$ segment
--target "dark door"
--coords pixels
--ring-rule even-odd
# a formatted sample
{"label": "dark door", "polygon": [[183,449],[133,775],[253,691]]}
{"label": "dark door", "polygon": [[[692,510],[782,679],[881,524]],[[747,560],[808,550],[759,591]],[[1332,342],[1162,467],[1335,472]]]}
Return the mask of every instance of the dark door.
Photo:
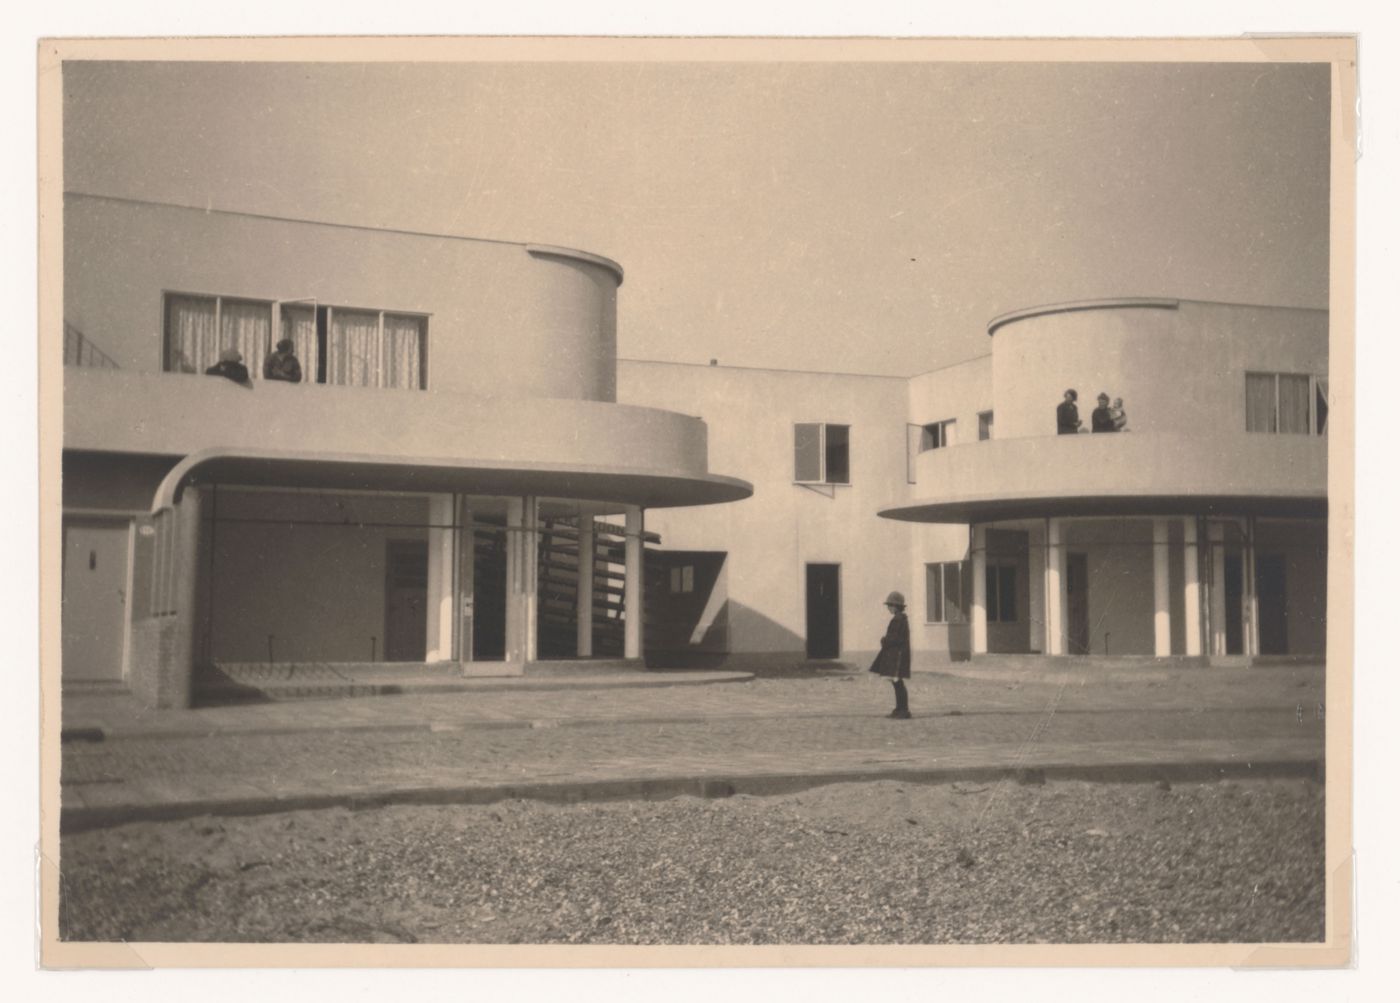
{"label": "dark door", "polygon": [[1067,584],[1068,654],[1081,655],[1089,653],[1089,597],[1087,563],[1087,555],[1083,553],[1068,553],[1067,558]]}
{"label": "dark door", "polygon": [[1283,554],[1258,554],[1256,558],[1256,589],[1259,623],[1259,653],[1269,655],[1288,653],[1286,590],[1286,560]]}
{"label": "dark door", "polygon": [[387,542],[386,605],[384,660],[393,662],[423,661],[426,655],[426,626],[427,542],[422,540],[391,540]]}
{"label": "dark door", "polygon": [[806,596],[807,658],[826,659],[840,657],[840,605],[839,564],[808,564],[806,568]]}
{"label": "dark door", "polygon": [[1225,623],[1226,647],[1226,654],[1242,654],[1244,650],[1242,608],[1244,576],[1241,556],[1238,552],[1225,555],[1224,568]]}
{"label": "dark door", "polygon": [[505,658],[506,580],[505,531],[478,527],[474,533],[475,549],[473,565],[474,614],[472,624],[472,657],[474,661],[497,661]]}
{"label": "dark door", "polygon": [[62,605],[62,675],[64,680],[95,680],[118,681],[122,678],[126,619],[127,562],[130,531],[128,521],[67,519],[63,528]]}

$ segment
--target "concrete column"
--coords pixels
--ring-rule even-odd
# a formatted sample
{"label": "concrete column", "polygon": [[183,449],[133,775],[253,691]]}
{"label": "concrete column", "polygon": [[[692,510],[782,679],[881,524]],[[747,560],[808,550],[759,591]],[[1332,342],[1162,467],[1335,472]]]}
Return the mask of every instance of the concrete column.
{"label": "concrete column", "polygon": [[1154,518],[1152,524],[1153,541],[1152,560],[1153,565],[1154,627],[1154,656],[1159,657],[1171,656],[1169,550],[1168,519]]}
{"label": "concrete column", "polygon": [[985,654],[987,649],[986,590],[986,532],[984,526],[975,525],[972,530],[972,569],[973,575],[971,605],[971,650],[973,654]]}
{"label": "concrete column", "polygon": [[506,637],[506,661],[523,663],[535,661],[537,648],[536,589],[538,566],[537,543],[537,502],[534,497],[521,497],[507,500]]}
{"label": "concrete column", "polygon": [[1256,585],[1255,516],[1250,516],[1247,521],[1242,568],[1243,583],[1242,600],[1244,607],[1242,611],[1244,654],[1257,657],[1259,651],[1258,620],[1258,605]]}
{"label": "concrete column", "polygon": [[1185,651],[1186,656],[1198,657],[1202,654],[1200,608],[1200,592],[1197,537],[1197,521],[1193,516],[1182,521],[1184,544],[1183,564],[1184,576],[1183,594]]}
{"label": "concrete column", "polygon": [[1219,523],[1208,523],[1211,559],[1211,578],[1209,591],[1210,651],[1212,655],[1226,655],[1225,574],[1225,526]]}
{"label": "concrete column", "polygon": [[1062,521],[1058,519],[1046,519],[1046,530],[1044,578],[1045,632],[1044,650],[1047,655],[1065,655],[1065,632],[1064,555],[1062,540]]}
{"label": "concrete column", "polygon": [[463,663],[474,661],[474,646],[475,598],[474,589],[475,567],[475,536],[470,498],[463,496],[459,500],[457,519],[458,533],[457,558],[457,594],[455,602],[457,609],[458,624],[456,632],[456,658]]}
{"label": "concrete column", "polygon": [[644,514],[639,506],[627,506],[626,511],[625,534],[624,639],[624,658],[637,659],[643,657],[643,619],[644,573],[643,550]]}
{"label": "concrete column", "polygon": [[[1045,568],[1046,549],[1044,543],[1044,526],[1028,532],[1028,592],[1029,606],[1028,615],[1030,624],[1045,624],[1047,620],[1045,596],[1046,573]],[[1042,636],[1039,641],[1033,636],[1033,625],[1027,639],[1031,650],[1046,653],[1044,631],[1042,625]]]}
{"label": "concrete column", "polygon": [[592,515],[581,515],[579,521],[578,548],[577,621],[576,653],[579,658],[588,658],[593,656],[593,592],[595,565],[595,539]]}
{"label": "concrete column", "polygon": [[171,543],[172,586],[175,614],[170,646],[162,652],[152,703],[159,708],[188,708],[191,704],[193,677],[197,656],[207,626],[201,622],[203,617],[202,526],[204,502],[202,489],[188,485],[174,511],[174,533],[166,539]]}
{"label": "concrete column", "polygon": [[454,496],[450,494],[433,494],[428,497],[428,553],[426,599],[426,627],[425,662],[451,661],[453,656],[455,617],[454,582]]}

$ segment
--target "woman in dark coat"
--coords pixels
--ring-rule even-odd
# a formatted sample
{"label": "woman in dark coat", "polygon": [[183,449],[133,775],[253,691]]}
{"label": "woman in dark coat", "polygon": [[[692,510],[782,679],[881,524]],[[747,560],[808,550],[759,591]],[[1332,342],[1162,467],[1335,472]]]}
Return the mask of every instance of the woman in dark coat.
{"label": "woman in dark coat", "polygon": [[908,704],[908,696],[904,681],[910,677],[911,656],[910,651],[910,636],[903,595],[897,591],[890,593],[885,603],[893,618],[880,642],[880,650],[870,668],[871,672],[890,678],[894,689],[896,706],[889,716],[896,719],[907,719],[911,717]]}

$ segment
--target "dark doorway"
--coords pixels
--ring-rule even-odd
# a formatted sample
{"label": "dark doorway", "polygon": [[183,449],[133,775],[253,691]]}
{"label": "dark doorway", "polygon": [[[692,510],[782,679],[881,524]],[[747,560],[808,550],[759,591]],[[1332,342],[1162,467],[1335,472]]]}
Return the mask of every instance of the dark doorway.
{"label": "dark doorway", "polygon": [[839,578],[840,566],[836,564],[807,564],[806,569],[806,591],[807,657],[813,659],[828,659],[840,657],[840,591]]}
{"label": "dark doorway", "polygon": [[505,658],[506,580],[506,533],[504,529],[479,527],[474,530],[473,592],[474,614],[472,624],[472,656],[474,661],[499,661]]}
{"label": "dark doorway", "polygon": [[1067,646],[1068,653],[1072,655],[1089,655],[1089,592],[1087,562],[1087,555],[1083,553],[1068,553],[1067,558],[1067,571],[1066,578],[1068,631]]}
{"label": "dark doorway", "polygon": [[386,576],[386,613],[384,637],[384,660],[394,662],[424,661],[426,654],[426,628],[427,542],[423,540],[388,540],[387,545]]}
{"label": "dark doorway", "polygon": [[1243,636],[1242,605],[1244,580],[1242,559],[1240,553],[1227,553],[1224,562],[1224,590],[1226,654],[1243,654]]}
{"label": "dark doorway", "polygon": [[1288,631],[1286,593],[1286,560],[1283,554],[1258,554],[1256,558],[1255,586],[1258,606],[1259,634],[1259,653],[1267,655],[1288,654]]}

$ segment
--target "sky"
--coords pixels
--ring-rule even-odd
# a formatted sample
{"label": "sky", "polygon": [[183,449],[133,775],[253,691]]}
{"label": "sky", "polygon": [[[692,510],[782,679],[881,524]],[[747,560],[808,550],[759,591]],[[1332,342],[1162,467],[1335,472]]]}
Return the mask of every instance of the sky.
{"label": "sky", "polygon": [[319,220],[577,247],[617,259],[627,275],[619,297],[619,356],[673,361],[911,375],[989,352],[987,320],[1017,308],[1096,297],[1159,296],[1312,307],[1327,306],[1329,74],[1320,65],[871,62],[697,63],[311,63],[69,62],[64,69],[64,185],[67,190]]}

